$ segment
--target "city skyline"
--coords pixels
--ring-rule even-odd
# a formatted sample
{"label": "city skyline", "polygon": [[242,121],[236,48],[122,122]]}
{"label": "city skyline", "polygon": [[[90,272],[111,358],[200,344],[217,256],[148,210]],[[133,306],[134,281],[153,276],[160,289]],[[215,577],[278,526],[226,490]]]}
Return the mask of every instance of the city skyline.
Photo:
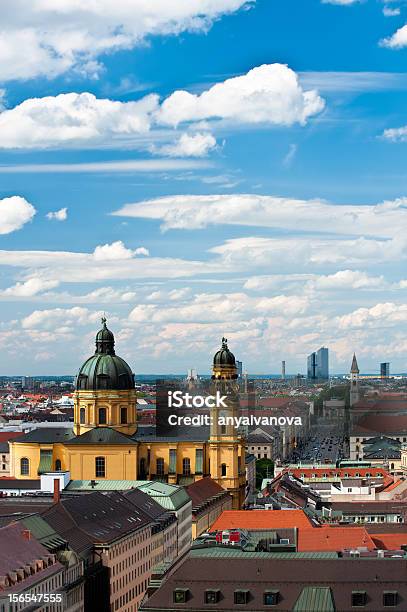
{"label": "city skyline", "polygon": [[406,372],[407,341],[406,273],[407,183],[402,156],[407,146],[405,5],[391,11],[381,2],[267,0],[207,0],[188,6],[176,0],[169,6],[119,8],[110,0],[84,8],[38,6],[36,11],[20,7],[11,19],[5,2],[0,8],[0,15],[7,30],[0,66],[0,303],[0,374],[52,375],[76,373],[77,365],[89,355],[100,316],[106,312],[121,349],[136,373],[209,372],[211,356],[225,335],[244,368],[253,373],[281,372],[281,360],[287,361],[287,375],[305,371],[305,358],[320,345],[329,347],[331,372],[348,373],[354,351],[364,373],[377,372],[381,362],[391,362],[391,372]]}

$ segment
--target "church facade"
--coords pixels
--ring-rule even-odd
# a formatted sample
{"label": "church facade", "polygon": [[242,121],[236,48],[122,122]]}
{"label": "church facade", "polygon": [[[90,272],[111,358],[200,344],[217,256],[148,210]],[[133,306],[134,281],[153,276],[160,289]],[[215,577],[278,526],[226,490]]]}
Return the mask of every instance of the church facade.
{"label": "church facade", "polygon": [[[40,428],[10,442],[10,473],[17,479],[39,479],[42,473],[68,471],[72,480],[163,480],[169,483],[186,485],[209,475],[232,495],[234,509],[242,508],[245,491],[245,442],[233,426],[218,426],[218,408],[211,409],[212,424],[207,432],[202,428],[191,427],[182,435],[172,438],[161,437],[151,432],[146,436],[137,430],[136,395],[134,374],[128,364],[116,354],[114,335],[106,326],[106,320],[102,318],[102,329],[96,334],[96,351],[81,367],[76,379],[74,398],[74,422],[72,430],[65,428]],[[221,349],[214,356],[212,371],[211,390],[228,396],[228,416],[237,416],[239,409],[236,362],[224,338]]]}

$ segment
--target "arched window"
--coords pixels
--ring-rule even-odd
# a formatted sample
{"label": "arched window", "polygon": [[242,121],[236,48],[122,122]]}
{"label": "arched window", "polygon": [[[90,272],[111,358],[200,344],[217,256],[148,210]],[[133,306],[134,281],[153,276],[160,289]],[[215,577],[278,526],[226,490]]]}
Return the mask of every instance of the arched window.
{"label": "arched window", "polygon": [[226,476],[227,472],[227,467],[225,463],[222,463],[221,466],[221,476]]}
{"label": "arched window", "polygon": [[120,412],[120,423],[122,424],[126,424],[127,422],[127,408],[125,407],[121,407]]}
{"label": "arched window", "polygon": [[186,476],[190,476],[191,472],[190,467],[190,459],[188,458],[184,458],[183,461],[183,475]]}
{"label": "arched window", "polygon": [[98,423],[101,425],[105,425],[107,422],[107,415],[106,408],[102,407],[104,408],[99,408],[98,415]]}
{"label": "arched window", "polygon": [[55,470],[57,471],[61,471],[61,461],[60,459],[56,459],[55,464]]}
{"label": "arched window", "polygon": [[164,459],[162,458],[157,458],[156,461],[156,473],[158,477],[163,477],[164,475]]}
{"label": "arched window", "polygon": [[29,475],[30,471],[30,466],[29,459],[24,457],[20,459],[20,474],[23,475]]}
{"label": "arched window", "polygon": [[105,476],[105,457],[96,457],[95,460],[95,477],[98,478],[104,478]]}
{"label": "arched window", "polygon": [[85,408],[81,407],[80,410],[80,423],[83,424],[85,423]]}

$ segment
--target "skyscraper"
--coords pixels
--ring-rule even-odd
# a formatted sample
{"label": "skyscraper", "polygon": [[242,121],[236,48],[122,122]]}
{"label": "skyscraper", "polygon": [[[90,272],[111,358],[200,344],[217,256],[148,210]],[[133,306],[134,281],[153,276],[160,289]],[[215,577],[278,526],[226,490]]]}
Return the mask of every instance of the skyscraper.
{"label": "skyscraper", "polygon": [[390,363],[388,362],[382,362],[380,365],[380,374],[381,378],[388,378],[390,375]]}
{"label": "skyscraper", "polygon": [[329,379],[329,357],[328,348],[322,347],[317,351],[312,353],[308,356],[307,361],[307,375],[308,379],[313,380],[325,380]]}

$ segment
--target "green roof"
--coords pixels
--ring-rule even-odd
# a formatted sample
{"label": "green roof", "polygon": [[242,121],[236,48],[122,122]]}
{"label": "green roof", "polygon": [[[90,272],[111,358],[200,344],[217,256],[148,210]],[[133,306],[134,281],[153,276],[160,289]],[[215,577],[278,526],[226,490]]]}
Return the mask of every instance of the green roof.
{"label": "green roof", "polygon": [[163,507],[169,510],[178,510],[187,503],[191,501],[191,499],[185,490],[181,487],[176,485],[164,483],[159,481],[139,481],[136,488],[138,488],[152,497]]}
{"label": "green roof", "polygon": [[334,612],[335,608],[330,587],[304,587],[293,608],[293,612],[317,612]]}
{"label": "green roof", "polygon": [[40,453],[40,461],[38,469],[38,474],[43,474],[52,471],[52,455],[53,451],[51,450],[41,450]]}
{"label": "green roof", "polygon": [[52,550],[56,547],[58,548],[63,545],[68,544],[47,522],[38,515],[32,515],[25,518],[21,521],[27,529],[31,531],[36,539],[48,550]]}
{"label": "green roof", "polygon": [[137,488],[138,483],[145,481],[125,480],[94,480],[95,485],[93,487],[90,480],[71,480],[65,489],[68,491],[122,491]]}
{"label": "green roof", "polygon": [[193,557],[229,558],[228,557],[251,559],[256,558],[261,559],[263,558],[272,559],[337,559],[339,555],[335,552],[253,552],[248,552],[232,547],[228,548],[224,547],[212,546],[213,547],[191,549],[189,555]]}

